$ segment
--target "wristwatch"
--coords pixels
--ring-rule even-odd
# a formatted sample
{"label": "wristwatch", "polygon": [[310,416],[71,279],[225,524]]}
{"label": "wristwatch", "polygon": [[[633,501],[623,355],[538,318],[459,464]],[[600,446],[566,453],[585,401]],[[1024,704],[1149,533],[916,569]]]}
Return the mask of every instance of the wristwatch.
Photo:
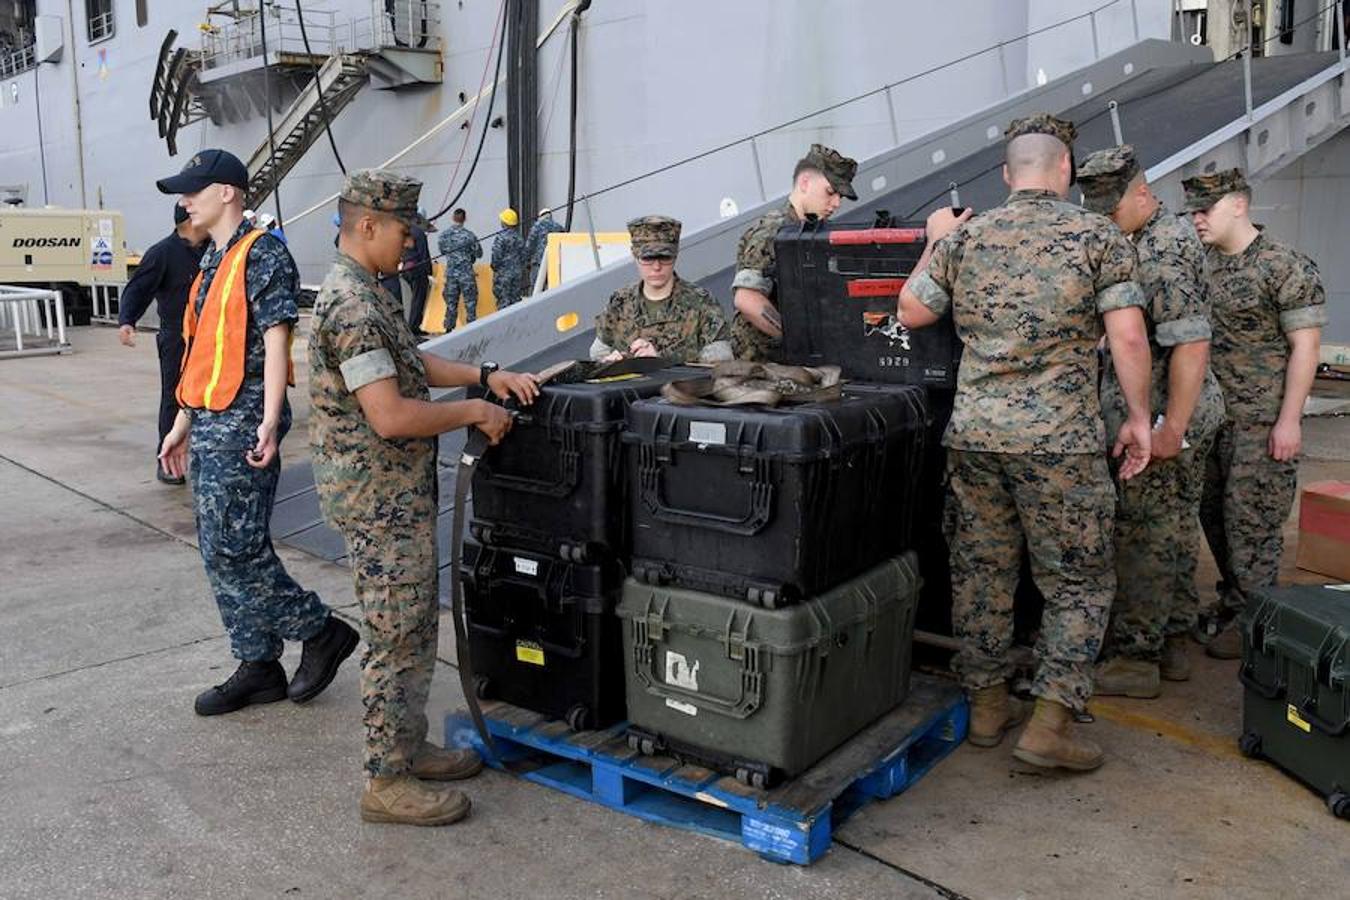
{"label": "wristwatch", "polygon": [[486,361],[481,364],[480,369],[480,385],[485,391],[488,387],[488,380],[490,375],[498,371],[500,367],[498,363],[490,361]]}

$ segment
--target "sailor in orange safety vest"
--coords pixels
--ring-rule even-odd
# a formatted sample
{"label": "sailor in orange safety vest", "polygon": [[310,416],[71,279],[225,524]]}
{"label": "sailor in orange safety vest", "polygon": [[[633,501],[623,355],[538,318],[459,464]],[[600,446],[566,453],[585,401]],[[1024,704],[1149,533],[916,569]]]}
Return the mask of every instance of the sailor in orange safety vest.
{"label": "sailor in orange safety vest", "polygon": [[[193,224],[205,228],[211,236],[184,313],[183,334],[186,347],[177,392],[180,411],[159,452],[163,468],[172,475],[190,474],[201,556],[239,667],[229,679],[197,695],[194,708],[199,715],[214,715],[288,698],[300,704],[314,698],[331,682],[340,664],[359,642],[356,631],[336,617],[314,592],[305,590],[290,577],[273,549],[269,526],[280,468],[279,446],[291,424],[286,384],[293,383],[290,359],[292,331],[297,321],[298,270],[284,243],[244,220],[244,193],[248,186],[248,170],[234,154],[214,149],[198,152],[178,175],[156,182],[160,192],[178,195]],[[302,658],[290,684],[279,661],[286,640],[303,641]]]}

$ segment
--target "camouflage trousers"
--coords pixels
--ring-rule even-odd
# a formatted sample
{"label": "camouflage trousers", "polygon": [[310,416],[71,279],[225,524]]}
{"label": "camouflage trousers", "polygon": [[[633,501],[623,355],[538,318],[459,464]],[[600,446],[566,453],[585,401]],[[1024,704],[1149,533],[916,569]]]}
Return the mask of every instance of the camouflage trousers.
{"label": "camouflage trousers", "polygon": [[[403,565],[391,565],[390,548],[400,541],[425,542],[425,546],[435,547],[435,516],[409,527],[406,532],[393,535],[377,526],[344,529],[354,574],[355,592],[363,614],[362,635],[366,645],[361,661],[361,690],[364,709],[364,766],[370,776],[405,775],[428,732],[426,705],[434,670],[439,628],[438,576],[434,555],[420,553]],[[372,578],[369,571],[382,569],[395,574]]]}
{"label": "camouflage trousers", "polygon": [[466,314],[466,321],[470,323],[476,320],[478,293],[478,289],[475,276],[471,272],[467,274],[457,274],[447,273],[443,288],[443,297],[445,308],[443,324],[444,330],[448,333],[457,326],[460,296],[463,295]]}
{"label": "camouflage trousers", "polygon": [[1111,541],[1115,499],[1105,457],[1093,454],[1055,454],[1023,455],[951,450],[948,458],[949,489],[948,506],[953,597],[954,634],[962,643],[953,664],[967,689],[979,689],[1007,681],[1013,673],[1009,658],[1014,632],[1013,605],[1024,538],[1035,583],[1046,599],[1041,629],[1035,650],[1038,665],[1032,688],[1033,694],[1081,711],[1092,692],[1092,667],[1099,653],[1116,584]]}
{"label": "camouflage trousers", "polygon": [[1178,480],[1178,560],[1172,605],[1165,628],[1165,635],[1169,637],[1188,634],[1196,626],[1201,609],[1201,603],[1196,580],[1197,561],[1200,548],[1200,511],[1204,485],[1206,464],[1216,439],[1216,432],[1211,432],[1191,438],[1192,447],[1177,459],[1182,464]]}
{"label": "camouflage trousers", "polygon": [[290,576],[276,554],[270,536],[270,521],[280,468],[279,455],[267,469],[256,469],[246,464],[244,451],[236,447],[211,448],[194,443],[189,458],[199,548],[223,623],[229,635],[233,656],[244,661],[270,661],[281,657],[285,640],[302,641],[317,635],[329,617],[329,610],[315,593],[304,589]]}
{"label": "camouflage trousers", "polygon": [[1109,652],[1126,658],[1159,662],[1166,636],[1189,633],[1199,614],[1198,596],[1194,583],[1199,537],[1198,512],[1205,456],[1214,439],[1211,433],[1173,459],[1152,461],[1144,472],[1127,482],[1118,482],[1114,542],[1117,577],[1117,590],[1111,612]]}
{"label": "camouflage trousers", "polygon": [[738,312],[734,315],[731,327],[731,338],[733,354],[736,359],[760,362],[772,361],[782,341],[759,331],[743,316]]}
{"label": "camouflage trousers", "polygon": [[513,272],[500,274],[494,273],[493,282],[493,292],[497,308],[504,309],[521,301],[523,273]]}
{"label": "camouflage trousers", "polygon": [[1242,610],[1252,591],[1276,584],[1283,551],[1283,527],[1291,512],[1296,490],[1297,462],[1277,462],[1268,455],[1267,443],[1271,427],[1267,425],[1246,425],[1229,421],[1221,427],[1207,459],[1200,515],[1202,526],[1222,578],[1218,586],[1219,613],[1227,618]]}

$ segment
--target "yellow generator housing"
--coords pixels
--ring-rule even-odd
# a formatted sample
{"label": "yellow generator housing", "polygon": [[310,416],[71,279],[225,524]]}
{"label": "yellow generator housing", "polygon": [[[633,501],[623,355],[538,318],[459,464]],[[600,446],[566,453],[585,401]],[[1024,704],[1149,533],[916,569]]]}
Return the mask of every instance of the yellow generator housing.
{"label": "yellow generator housing", "polygon": [[124,284],[127,276],[122,213],[106,210],[78,210],[21,207],[0,209],[0,284],[44,286],[65,283],[89,287]]}

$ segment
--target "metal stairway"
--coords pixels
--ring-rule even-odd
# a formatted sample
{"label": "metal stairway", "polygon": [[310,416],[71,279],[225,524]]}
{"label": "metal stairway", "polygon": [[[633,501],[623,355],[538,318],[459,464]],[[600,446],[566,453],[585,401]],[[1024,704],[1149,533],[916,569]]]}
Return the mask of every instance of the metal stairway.
{"label": "metal stairway", "polygon": [[364,55],[338,54],[330,57],[319,69],[316,77],[306,85],[278,121],[271,142],[266,135],[247,161],[249,180],[246,205],[255,208],[271,193],[323,132],[325,116],[335,118],[369,80],[368,60]]}

